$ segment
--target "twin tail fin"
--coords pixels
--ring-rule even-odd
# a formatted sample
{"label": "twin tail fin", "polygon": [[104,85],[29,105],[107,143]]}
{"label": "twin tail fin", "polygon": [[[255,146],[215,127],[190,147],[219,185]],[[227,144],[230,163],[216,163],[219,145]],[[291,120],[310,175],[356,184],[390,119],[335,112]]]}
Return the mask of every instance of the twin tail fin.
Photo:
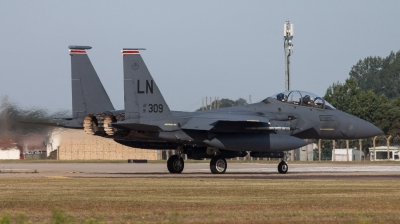
{"label": "twin tail fin", "polygon": [[163,97],[156,83],[150,73],[139,52],[146,49],[134,48],[125,48],[122,50],[124,77],[124,89],[125,111],[125,120],[131,119],[138,120],[139,123],[153,123],[158,120],[170,120],[172,117],[170,110]]}
{"label": "twin tail fin", "polygon": [[91,49],[91,46],[69,46],[69,50],[71,58],[71,72],[72,94],[72,104],[73,118],[84,118],[86,115],[91,114],[114,110],[112,103],[101,82],[85,50]]}

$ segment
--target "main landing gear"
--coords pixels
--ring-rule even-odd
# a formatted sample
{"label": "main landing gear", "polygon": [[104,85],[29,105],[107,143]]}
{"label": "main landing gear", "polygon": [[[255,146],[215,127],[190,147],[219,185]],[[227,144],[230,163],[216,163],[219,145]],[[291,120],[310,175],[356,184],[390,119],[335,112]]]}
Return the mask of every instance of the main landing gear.
{"label": "main landing gear", "polygon": [[173,155],[168,159],[167,163],[167,167],[170,173],[181,173],[183,171],[184,167],[184,161],[180,155]]}
{"label": "main landing gear", "polygon": [[[170,173],[182,173],[182,172],[184,168],[184,161],[181,155],[182,155],[183,151],[182,148],[178,148],[178,154],[174,155],[173,155],[168,159],[167,163],[167,167]],[[216,174],[222,174],[226,172],[227,167],[227,163],[225,157],[220,155],[217,155],[212,157],[210,163],[210,169],[211,173]],[[286,174],[288,171],[288,165],[286,161],[285,161],[283,157],[281,161],[278,165],[278,172],[282,174]],[[212,156],[208,157],[209,158]]]}
{"label": "main landing gear", "polygon": [[216,156],[212,158],[210,164],[210,169],[213,174],[222,174],[226,172],[227,167],[227,163],[225,158],[221,156]]}
{"label": "main landing gear", "polygon": [[[177,155],[173,155],[168,159],[167,163],[167,167],[170,173],[180,173],[183,171],[184,167],[184,161],[180,155],[179,154]],[[227,167],[227,163],[225,158],[220,156],[216,156],[211,159],[210,165],[210,169],[213,174],[222,174],[226,172]]]}
{"label": "main landing gear", "polygon": [[167,163],[167,167],[170,173],[180,173],[183,171],[184,167],[184,161],[182,158],[182,147],[178,147],[177,152],[178,150],[178,154],[177,155],[173,155],[168,159]]}
{"label": "main landing gear", "polygon": [[287,165],[286,161],[282,160],[278,165],[278,172],[282,174],[284,174],[288,172],[288,163]]}
{"label": "main landing gear", "polygon": [[[179,153],[175,155],[173,155],[168,159],[167,163],[167,167],[170,173],[180,173],[183,171],[184,167],[184,161],[182,157],[183,150],[182,147],[178,147],[177,152]],[[227,167],[227,163],[225,157],[220,155],[219,155],[212,157],[210,163],[210,169],[213,174],[222,174],[226,172]]]}

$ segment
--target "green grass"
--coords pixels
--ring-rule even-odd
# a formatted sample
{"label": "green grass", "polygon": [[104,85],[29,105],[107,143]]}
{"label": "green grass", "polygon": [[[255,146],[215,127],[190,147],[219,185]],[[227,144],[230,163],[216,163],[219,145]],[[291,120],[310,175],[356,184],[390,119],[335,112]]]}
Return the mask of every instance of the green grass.
{"label": "green grass", "polygon": [[10,219],[10,223],[166,223],[311,223],[399,223],[400,180],[297,180],[188,178],[70,178],[58,177],[36,178],[16,178],[0,178],[0,209],[3,213],[0,220],[0,224]]}

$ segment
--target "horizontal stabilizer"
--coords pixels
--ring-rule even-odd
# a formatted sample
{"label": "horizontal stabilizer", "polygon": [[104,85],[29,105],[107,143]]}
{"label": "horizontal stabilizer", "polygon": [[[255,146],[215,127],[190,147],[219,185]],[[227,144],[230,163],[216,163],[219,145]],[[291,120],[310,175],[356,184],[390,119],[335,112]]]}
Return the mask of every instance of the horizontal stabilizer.
{"label": "horizontal stabilizer", "polygon": [[56,123],[40,122],[29,122],[19,121],[18,123],[30,125],[46,126],[53,127],[58,127],[60,126]]}
{"label": "horizontal stabilizer", "polygon": [[158,126],[154,125],[142,124],[131,122],[128,120],[123,121],[109,124],[113,127],[117,128],[134,130],[139,131],[144,131],[157,132],[163,130]]}
{"label": "horizontal stabilizer", "polygon": [[46,126],[51,127],[59,127],[75,129],[83,129],[83,128],[82,124],[77,120],[79,119],[73,119],[69,120],[64,120],[63,122],[59,123],[41,122],[35,122],[19,121],[19,123],[30,125]]}
{"label": "horizontal stabilizer", "polygon": [[69,118],[52,118],[55,120],[70,120],[75,119],[71,117],[67,117]]}

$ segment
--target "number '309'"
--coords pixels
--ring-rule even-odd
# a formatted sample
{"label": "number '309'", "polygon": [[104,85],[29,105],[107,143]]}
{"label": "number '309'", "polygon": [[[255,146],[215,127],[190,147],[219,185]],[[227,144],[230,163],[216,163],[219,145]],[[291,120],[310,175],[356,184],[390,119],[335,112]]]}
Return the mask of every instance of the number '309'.
{"label": "number '309'", "polygon": [[151,113],[162,113],[163,111],[163,105],[161,104],[148,104],[149,109],[148,112]]}

